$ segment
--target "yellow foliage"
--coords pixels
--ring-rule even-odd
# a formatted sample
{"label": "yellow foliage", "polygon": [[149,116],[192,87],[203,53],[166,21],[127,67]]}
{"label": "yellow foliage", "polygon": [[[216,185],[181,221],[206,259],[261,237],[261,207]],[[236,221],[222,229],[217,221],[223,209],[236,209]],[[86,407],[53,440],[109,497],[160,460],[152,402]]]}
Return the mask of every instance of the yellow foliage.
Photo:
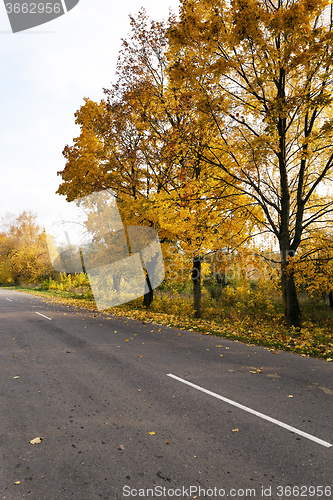
{"label": "yellow foliage", "polygon": [[37,283],[44,280],[47,275],[52,272],[52,268],[49,259],[44,231],[35,222],[36,216],[30,213],[24,211],[18,217],[13,216],[8,219],[2,219],[3,231],[0,235],[0,284],[5,285],[10,285],[22,283]]}

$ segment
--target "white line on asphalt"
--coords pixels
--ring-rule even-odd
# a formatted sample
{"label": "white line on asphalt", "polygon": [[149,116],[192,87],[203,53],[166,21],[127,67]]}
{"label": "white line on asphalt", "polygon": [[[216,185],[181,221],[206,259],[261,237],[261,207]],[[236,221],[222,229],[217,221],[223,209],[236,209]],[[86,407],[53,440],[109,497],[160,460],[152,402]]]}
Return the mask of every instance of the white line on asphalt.
{"label": "white line on asphalt", "polygon": [[12,301],[12,299],[6,298],[6,300],[11,301]]}
{"label": "white line on asphalt", "polygon": [[333,445],[327,442],[291,426],[257,411],[226,398],[183,379],[172,374],[166,374],[170,377],[205,393],[248,412],[268,421],[304,437],[324,446],[328,448],[333,446]]}
{"label": "white line on asphalt", "polygon": [[37,314],[49,320],[50,320],[52,319],[38,312],[34,312]]}

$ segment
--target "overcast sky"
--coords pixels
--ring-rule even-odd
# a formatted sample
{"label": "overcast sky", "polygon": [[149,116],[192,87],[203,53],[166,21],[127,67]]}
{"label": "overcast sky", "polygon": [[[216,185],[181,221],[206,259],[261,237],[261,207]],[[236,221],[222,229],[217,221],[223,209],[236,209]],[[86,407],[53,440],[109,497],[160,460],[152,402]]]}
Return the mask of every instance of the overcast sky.
{"label": "overcast sky", "polygon": [[61,180],[57,175],[65,166],[62,150],[66,144],[72,144],[72,138],[79,136],[79,129],[74,123],[74,113],[83,103],[83,98],[88,97],[97,101],[103,98],[102,87],[108,88],[115,79],[116,62],[122,38],[130,32],[129,14],[136,14],[143,6],[151,18],[161,20],[167,18],[169,9],[178,12],[178,0],[80,0],[77,6],[66,14],[46,24],[16,34],[12,33],[3,2],[0,1],[0,62],[1,84],[0,145],[0,218],[5,216],[7,212],[17,214],[25,209],[37,213],[39,223],[43,225],[52,212],[64,203],[64,198],[54,194]]}

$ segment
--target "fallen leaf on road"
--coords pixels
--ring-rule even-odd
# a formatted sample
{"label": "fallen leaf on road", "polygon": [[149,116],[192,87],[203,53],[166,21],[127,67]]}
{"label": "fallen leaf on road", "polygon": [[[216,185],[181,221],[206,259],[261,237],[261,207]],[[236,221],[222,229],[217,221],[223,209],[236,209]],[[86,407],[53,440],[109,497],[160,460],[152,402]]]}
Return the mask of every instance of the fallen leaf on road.
{"label": "fallen leaf on road", "polygon": [[119,445],[118,450],[124,450],[125,449],[124,445]]}
{"label": "fallen leaf on road", "polygon": [[31,444],[37,444],[41,443],[41,442],[43,439],[43,437],[37,437],[32,440],[28,442]]}
{"label": "fallen leaf on road", "polygon": [[224,347],[221,345],[216,345],[216,347],[221,348],[219,347]]}
{"label": "fallen leaf on road", "polygon": [[130,341],[126,339],[125,341],[128,342]]}
{"label": "fallen leaf on road", "polygon": [[233,429],[232,428],[232,432],[239,432],[239,429],[237,428]]}
{"label": "fallen leaf on road", "polygon": [[21,482],[22,481],[17,481],[13,483],[17,485],[20,484]]}
{"label": "fallen leaf on road", "polygon": [[152,432],[148,432],[148,434],[153,435],[157,434],[153,431]]}
{"label": "fallen leaf on road", "polygon": [[292,395],[288,395],[289,398],[292,398],[294,396]]}
{"label": "fallen leaf on road", "polygon": [[144,355],[138,355],[139,359],[140,358],[144,357]]}
{"label": "fallen leaf on road", "polygon": [[16,379],[20,378],[20,376],[15,376],[12,378]]}
{"label": "fallen leaf on road", "polygon": [[326,394],[333,395],[333,390],[323,386],[319,386],[319,390],[320,389]]}
{"label": "fallen leaf on road", "polygon": [[166,444],[169,444],[170,442],[171,441],[167,441]]}
{"label": "fallen leaf on road", "polygon": [[67,353],[71,353],[71,351],[67,351]]}

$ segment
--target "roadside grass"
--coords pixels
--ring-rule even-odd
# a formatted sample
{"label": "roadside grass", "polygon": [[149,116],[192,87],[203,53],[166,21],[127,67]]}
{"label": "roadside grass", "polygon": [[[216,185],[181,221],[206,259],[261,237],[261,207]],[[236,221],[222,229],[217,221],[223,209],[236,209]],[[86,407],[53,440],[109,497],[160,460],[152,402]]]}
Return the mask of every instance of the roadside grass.
{"label": "roadside grass", "polygon": [[[302,314],[302,329],[293,328],[287,329],[284,322],[282,306],[277,297],[265,295],[263,290],[254,292],[247,290],[242,290],[236,289],[226,289],[223,299],[213,299],[205,292],[203,296],[202,318],[194,318],[191,298],[174,293],[167,293],[162,290],[156,290],[154,299],[149,309],[145,308],[142,304],[142,298],[103,311],[102,314],[129,318],[147,323],[157,324],[194,332],[204,335],[211,335],[249,344],[263,346],[273,351],[280,350],[293,352],[302,356],[322,358],[333,362],[333,314],[328,305],[318,301],[303,300],[301,304]],[[19,291],[26,292],[39,296],[46,302],[57,303],[77,309],[83,309],[97,311],[96,305],[90,290],[86,287],[80,287],[67,290],[44,289],[22,286],[4,288]]]}

